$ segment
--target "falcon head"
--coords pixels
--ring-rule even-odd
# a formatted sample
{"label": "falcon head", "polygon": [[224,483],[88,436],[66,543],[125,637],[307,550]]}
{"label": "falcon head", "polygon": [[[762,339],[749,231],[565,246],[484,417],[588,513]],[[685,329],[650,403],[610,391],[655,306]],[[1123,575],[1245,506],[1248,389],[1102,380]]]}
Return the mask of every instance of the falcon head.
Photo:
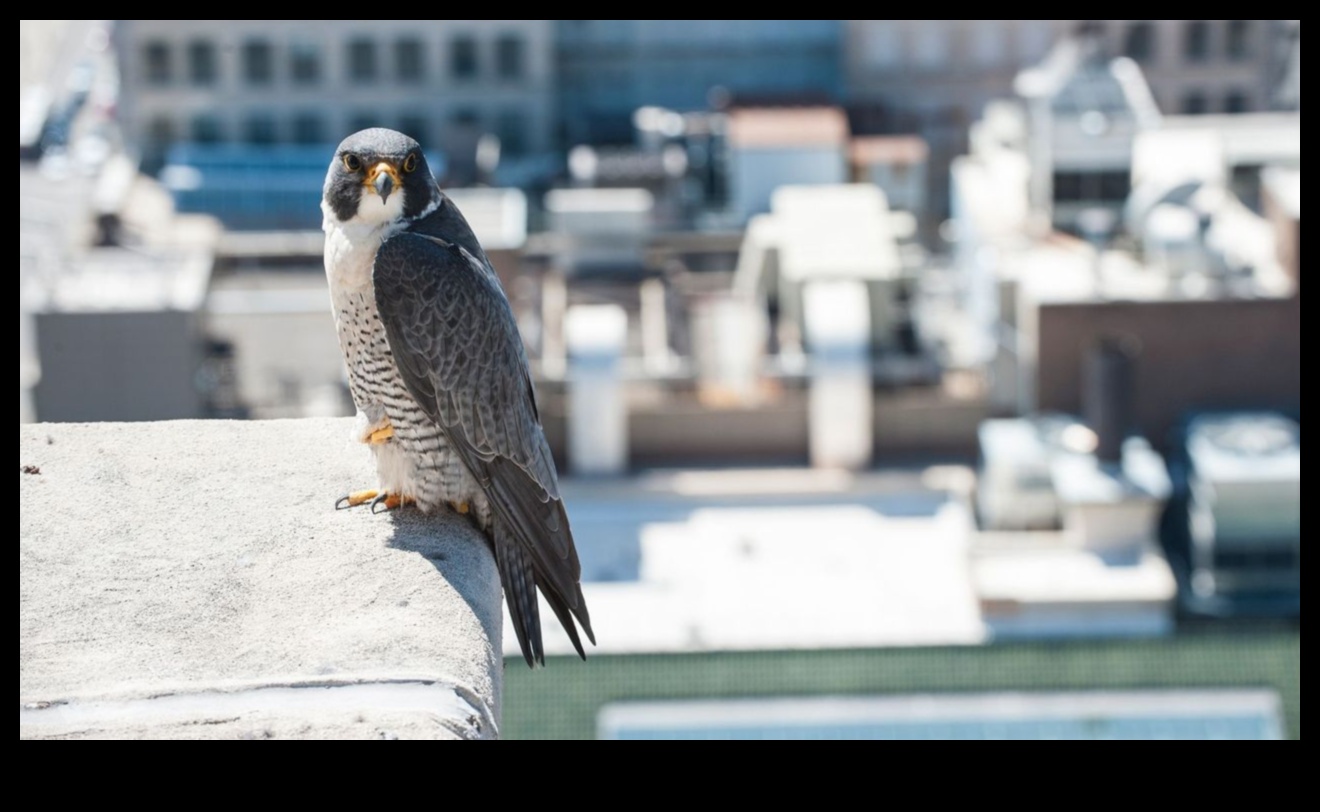
{"label": "falcon head", "polygon": [[353,222],[372,226],[413,219],[423,214],[439,200],[441,194],[428,166],[420,145],[412,138],[399,132],[382,128],[372,128],[353,133],[340,143],[330,164],[323,190],[323,209],[327,218],[333,218],[342,224]]}

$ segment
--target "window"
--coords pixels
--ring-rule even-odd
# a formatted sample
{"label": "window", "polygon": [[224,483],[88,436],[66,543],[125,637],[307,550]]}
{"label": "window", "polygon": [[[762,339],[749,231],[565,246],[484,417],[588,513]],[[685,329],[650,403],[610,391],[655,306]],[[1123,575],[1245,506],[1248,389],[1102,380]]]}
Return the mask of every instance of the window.
{"label": "window", "polygon": [[152,149],[163,152],[174,139],[174,128],[173,123],[169,118],[162,116],[156,116],[150,120],[147,132],[147,142]]}
{"label": "window", "polygon": [[1074,29],[1076,36],[1087,39],[1093,40],[1102,44],[1106,42],[1107,36],[1105,21],[1101,20],[1081,20]]}
{"label": "window", "polygon": [[898,21],[886,20],[870,20],[864,22],[865,56],[868,65],[881,69],[896,68],[903,64],[903,41]]}
{"label": "window", "polygon": [[1187,93],[1183,99],[1182,110],[1183,114],[1194,115],[1207,113],[1208,105],[1206,96],[1203,92],[1194,90]]}
{"label": "window", "polygon": [[155,174],[164,166],[167,152],[176,137],[173,123],[168,117],[156,116],[149,120],[144,138],[142,158],[142,171],[148,174]]}
{"label": "window", "polygon": [[511,109],[502,111],[498,115],[496,125],[496,133],[500,141],[501,152],[504,156],[511,157],[522,155],[527,151],[527,128],[526,119],[521,111]]}
{"label": "window", "polygon": [[349,78],[356,83],[368,83],[376,81],[378,72],[376,44],[372,41],[363,39],[357,39],[350,42],[348,46],[348,64]]}
{"label": "window", "polygon": [[216,51],[213,43],[203,40],[193,40],[188,47],[188,56],[189,74],[191,82],[196,85],[213,85],[217,78],[217,72]]}
{"label": "window", "polygon": [[498,77],[502,79],[518,79],[522,77],[524,72],[524,44],[521,38],[510,35],[498,37],[496,44],[496,56]]}
{"label": "window", "polygon": [[918,67],[928,69],[936,69],[944,66],[948,59],[948,42],[946,24],[943,20],[915,20],[916,29],[913,33],[914,61]]}
{"label": "window", "polygon": [[194,118],[191,125],[191,137],[194,142],[205,144],[219,143],[223,141],[223,132],[222,125],[218,117],[208,114],[203,114]]}
{"label": "window", "polygon": [[1249,97],[1247,93],[1241,90],[1231,90],[1226,94],[1224,106],[1225,113],[1242,113],[1249,112],[1251,108]]}
{"label": "window", "polygon": [[1203,62],[1207,60],[1209,55],[1209,37],[1210,31],[1208,21],[1196,20],[1188,23],[1184,33],[1184,56],[1188,62]]}
{"label": "window", "polygon": [[247,143],[257,145],[267,145],[274,144],[277,140],[275,120],[269,113],[254,113],[245,121],[244,138]]}
{"label": "window", "polygon": [[327,141],[325,133],[324,119],[320,114],[312,112],[304,112],[294,115],[292,122],[292,134],[294,142],[301,144],[321,144]]}
{"label": "window", "polygon": [[1132,24],[1127,30],[1126,34],[1124,51],[1126,55],[1136,61],[1144,63],[1153,61],[1155,56],[1155,41],[1153,24],[1148,21],[1140,21]]}
{"label": "window", "polygon": [[242,50],[244,70],[244,77],[249,84],[260,85],[269,84],[273,77],[272,49],[270,43],[264,40],[253,40],[245,43]]}
{"label": "window", "polygon": [[368,112],[359,112],[349,117],[347,124],[347,130],[345,135],[353,133],[362,130],[380,126],[380,120],[375,114]]}
{"label": "window", "polygon": [[1119,171],[1107,171],[1099,173],[1100,189],[1100,199],[1104,201],[1125,201],[1130,193],[1130,175],[1128,171]]}
{"label": "window", "polygon": [[472,37],[464,35],[453,38],[451,45],[451,75],[457,79],[471,79],[477,75],[478,70],[476,42]]}
{"label": "window", "polygon": [[1082,174],[1077,172],[1061,172],[1054,172],[1053,185],[1053,196],[1056,201],[1065,202],[1077,201],[1083,199],[1082,184]]}
{"label": "window", "polygon": [[294,83],[302,85],[313,84],[320,81],[321,73],[321,63],[319,50],[316,45],[306,42],[296,42],[290,45],[290,75]]}
{"label": "window", "polygon": [[397,76],[402,82],[416,83],[421,81],[424,76],[424,63],[423,44],[421,40],[412,38],[398,40],[395,51]]}
{"label": "window", "polygon": [[461,128],[473,128],[478,126],[480,122],[480,116],[476,109],[468,107],[462,107],[455,110],[451,117],[451,121],[454,126]]}
{"label": "window", "polygon": [[1054,199],[1058,202],[1120,202],[1126,199],[1130,191],[1130,179],[1127,171],[1114,171],[1085,172],[1079,171],[1059,171],[1054,174]]}
{"label": "window", "polygon": [[400,131],[416,140],[425,147],[430,143],[428,121],[424,116],[410,115],[405,115],[400,117],[398,126]]}
{"label": "window", "polygon": [[971,46],[973,54],[973,60],[976,65],[986,67],[996,67],[1003,63],[1006,50],[1004,40],[1006,31],[1004,22],[996,20],[982,20],[976,22],[971,32],[972,36]]}
{"label": "window", "polygon": [[159,85],[170,83],[172,77],[171,53],[167,44],[160,41],[153,41],[146,44],[143,49],[143,57],[146,81],[150,84]]}
{"label": "window", "polygon": [[1252,56],[1251,37],[1251,21],[1245,20],[1229,20],[1227,27],[1227,40],[1226,49],[1228,58],[1234,61],[1240,61],[1248,59]]}
{"label": "window", "polygon": [[1019,52],[1020,62],[1028,64],[1033,63],[1043,58],[1048,51],[1053,37],[1052,29],[1049,20],[1024,20],[1019,30]]}

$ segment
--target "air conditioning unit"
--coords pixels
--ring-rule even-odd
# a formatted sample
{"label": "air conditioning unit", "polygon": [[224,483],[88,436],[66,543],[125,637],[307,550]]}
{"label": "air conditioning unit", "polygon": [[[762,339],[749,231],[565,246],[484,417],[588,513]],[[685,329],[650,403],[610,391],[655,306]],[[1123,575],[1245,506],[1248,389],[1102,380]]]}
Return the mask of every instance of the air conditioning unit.
{"label": "air conditioning unit", "polygon": [[1191,588],[1198,597],[1300,590],[1300,427],[1294,421],[1271,412],[1200,416],[1191,422],[1186,439],[1189,462],[1189,522],[1191,541]]}

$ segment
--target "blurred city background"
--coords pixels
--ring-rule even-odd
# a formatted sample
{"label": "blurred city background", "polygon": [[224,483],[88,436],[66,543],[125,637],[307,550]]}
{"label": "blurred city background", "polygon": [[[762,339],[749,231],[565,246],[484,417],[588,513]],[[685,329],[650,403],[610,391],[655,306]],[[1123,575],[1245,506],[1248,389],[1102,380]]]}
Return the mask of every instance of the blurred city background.
{"label": "blurred city background", "polygon": [[[351,415],[322,266],[319,191],[335,143],[360,127],[389,126],[413,135],[490,253],[524,333],[548,436],[560,466],[600,643],[586,664],[556,658],[545,671],[526,672],[507,631],[506,737],[1300,738],[1300,24],[1298,20],[226,21],[20,21],[20,420],[110,421]],[[557,626],[546,650],[571,651]]]}

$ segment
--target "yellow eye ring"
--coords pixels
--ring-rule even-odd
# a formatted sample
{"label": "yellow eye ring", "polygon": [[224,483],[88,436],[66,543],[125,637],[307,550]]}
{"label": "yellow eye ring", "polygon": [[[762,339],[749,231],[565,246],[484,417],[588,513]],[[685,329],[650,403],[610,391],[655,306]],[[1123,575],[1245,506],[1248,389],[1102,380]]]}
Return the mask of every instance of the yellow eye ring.
{"label": "yellow eye ring", "polygon": [[345,153],[342,157],[343,166],[349,171],[356,172],[362,170],[362,163],[360,158],[356,154],[350,153]]}
{"label": "yellow eye ring", "polygon": [[418,164],[418,158],[415,152],[408,155],[403,163],[402,167],[405,172],[410,173],[416,169]]}

